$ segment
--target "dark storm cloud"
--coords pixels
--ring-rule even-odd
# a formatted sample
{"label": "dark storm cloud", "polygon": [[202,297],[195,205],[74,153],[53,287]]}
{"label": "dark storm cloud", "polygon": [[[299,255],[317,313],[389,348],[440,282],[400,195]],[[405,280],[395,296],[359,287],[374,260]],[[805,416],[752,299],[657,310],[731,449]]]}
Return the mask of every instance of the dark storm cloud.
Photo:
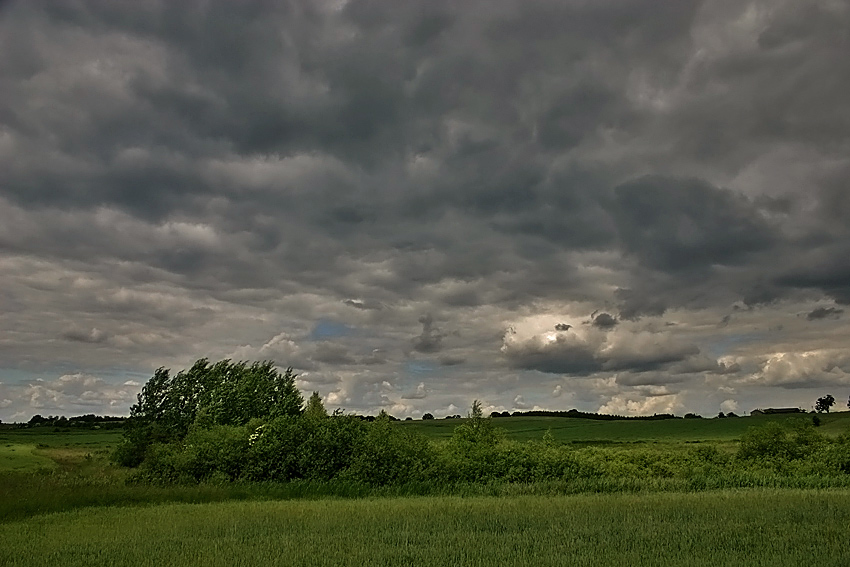
{"label": "dark storm cloud", "polygon": [[664,314],[668,307],[669,296],[658,292],[660,291],[649,286],[649,289],[639,290],[619,288],[615,291],[615,297],[620,301],[620,307],[619,316],[624,319],[629,320],[633,320],[638,318],[643,315],[655,316],[659,316]]}
{"label": "dark storm cloud", "polygon": [[603,312],[598,314],[592,318],[592,322],[593,326],[602,329],[610,329],[616,326],[618,322],[617,319],[608,313]]}
{"label": "dark storm cloud", "polygon": [[[143,2],[132,11],[101,3],[45,7],[50,24],[66,35],[81,25],[91,28],[92,40],[76,44],[79,58],[94,57],[94,42],[115,42],[117,64],[94,73],[74,104],[88,126],[72,134],[83,146],[62,148],[66,156],[82,158],[71,172],[64,163],[37,169],[56,174],[38,181],[32,168],[19,169],[21,182],[9,184],[16,199],[80,208],[108,203],[159,225],[176,212],[212,222],[230,243],[237,237],[243,250],[273,258],[280,265],[297,266],[302,284],[342,289],[327,273],[352,273],[331,260],[344,254],[364,255],[389,246],[400,252],[389,260],[393,272],[402,276],[394,292],[409,293],[416,284],[527,271],[524,260],[552,268],[530,280],[502,282],[521,301],[572,284],[570,271],[557,256],[559,250],[608,247],[618,235],[642,261],[662,271],[736,255],[726,243],[711,243],[717,223],[740,219],[738,234],[750,229],[729,198],[697,217],[684,192],[711,193],[696,181],[682,188],[662,177],[643,199],[639,179],[609,195],[610,175],[583,165],[557,166],[548,151],[570,148],[597,135],[600,124],[625,130],[640,127],[643,112],[622,96],[631,72],[628,64],[674,69],[685,62],[689,40],[685,31],[696,16],[699,2],[684,2],[642,13],[643,5],[587,7],[544,2],[505,4],[485,15],[472,6],[364,3],[355,0],[336,13],[317,3],[266,4],[190,3],[181,8]],[[195,248],[152,249],[142,261],[177,274],[240,285],[273,286],[274,274],[250,269],[256,258]],[[388,220],[403,214],[418,245],[436,252],[428,265],[407,253]],[[672,217],[656,236],[638,230],[642,214],[658,200],[677,199],[645,222]],[[483,237],[494,229],[512,236],[507,251],[482,253]],[[443,220],[447,209],[487,219],[460,231]],[[399,166],[410,160],[434,169],[434,176],[399,175]],[[472,290],[444,298],[449,305],[478,305],[484,300]],[[690,243],[665,240],[690,221],[697,232]],[[291,230],[263,226],[265,211],[286,220]],[[33,34],[29,38],[35,51],[56,49]],[[21,115],[34,128],[48,125],[43,117]],[[50,57],[42,57],[40,72],[52,72]],[[393,195],[376,189],[380,185],[407,190]],[[629,28],[629,41],[624,44],[619,31]],[[464,242],[476,243],[467,255]],[[446,238],[432,227],[444,226]]]}
{"label": "dark storm cloud", "polygon": [[844,310],[839,308],[831,307],[818,307],[806,315],[806,319],[810,321],[826,319],[838,319],[843,314]]}
{"label": "dark storm cloud", "polygon": [[[722,373],[689,339],[644,331],[643,321],[676,318],[677,329],[702,333],[699,312],[717,322],[734,304],[748,307],[711,332],[736,334],[746,318],[770,317],[774,328],[791,301],[810,321],[840,316],[840,308],[816,308],[827,298],[849,304],[847,196],[850,66],[845,66],[850,10],[845,3],[786,0],[579,1],[326,1],[46,2],[5,2],[0,20],[0,294],[13,338],[0,347],[16,367],[40,358],[39,349],[52,340],[57,358],[87,375],[94,348],[105,366],[159,365],[155,358],[193,350],[285,358],[299,363],[335,389],[338,403],[399,403],[398,413],[416,409],[399,401],[421,399],[394,385],[405,353],[439,354],[438,369],[463,375],[469,390],[490,385],[495,368],[621,377],[627,388],[675,383],[675,374]],[[492,338],[508,324],[543,313],[555,338],[535,335],[500,345]],[[315,334],[323,320],[357,331],[343,337]],[[604,306],[587,326],[567,315],[586,312]],[[776,362],[764,380],[783,381]],[[54,387],[38,394],[68,401]],[[520,393],[512,391],[500,403],[508,408]],[[429,381],[429,404],[441,394]]]}
{"label": "dark storm cloud", "polygon": [[822,258],[816,263],[804,256],[799,263],[801,266],[792,272],[779,275],[776,279],[777,286],[795,288],[814,289],[819,290],[841,305],[850,305],[850,269],[834,257]]}
{"label": "dark storm cloud", "polygon": [[701,351],[696,345],[677,340],[669,334],[642,332],[615,334],[597,331],[581,335],[570,330],[552,334],[538,335],[522,340],[511,334],[505,336],[502,352],[511,367],[556,374],[588,375],[606,371],[627,371],[638,373],[671,368],[676,363],[689,372],[715,370],[718,364],[709,360],[696,360]]}
{"label": "dark storm cloud", "polygon": [[642,264],[664,271],[703,269],[716,265],[734,265],[744,263],[750,254],[771,247],[777,239],[774,231],[764,223],[751,203],[730,191],[716,188],[696,179],[680,179],[652,176],[641,178],[619,186],[615,190],[614,211],[625,251],[640,258]]}
{"label": "dark storm cloud", "polygon": [[502,349],[510,367],[556,374],[588,375],[601,370],[601,362],[597,359],[594,347],[572,334],[560,333],[551,341],[543,337],[534,337],[525,341],[514,341],[507,343]]}

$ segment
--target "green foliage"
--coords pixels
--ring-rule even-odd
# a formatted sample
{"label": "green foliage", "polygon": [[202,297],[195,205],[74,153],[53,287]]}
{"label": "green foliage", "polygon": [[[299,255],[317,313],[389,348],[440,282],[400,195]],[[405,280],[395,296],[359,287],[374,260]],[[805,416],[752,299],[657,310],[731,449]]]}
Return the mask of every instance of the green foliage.
{"label": "green foliage", "polygon": [[214,425],[241,426],[256,418],[268,419],[301,415],[303,400],[294,383],[295,375],[290,367],[281,375],[270,360],[251,364],[226,360],[211,364],[205,359],[200,359],[189,369],[172,376],[169,369],[159,368],[143,388],[125,426],[124,440],[114,455],[115,462],[127,466],[137,466],[144,460],[148,448],[156,444],[176,442],[185,438],[193,424],[197,423],[205,427]]}
{"label": "green foliage", "polygon": [[825,396],[817,399],[815,406],[816,411],[819,413],[824,412],[829,413],[830,409],[835,403],[835,399],[832,395],[828,394]]}
{"label": "green foliage", "polygon": [[[739,486],[762,486],[792,478],[795,486],[845,475],[850,471],[850,442],[846,436],[835,439],[823,433],[838,416],[824,416],[825,426],[817,429],[799,416],[790,428],[786,419],[754,420],[764,425],[746,430],[734,452],[732,444],[663,444],[595,443],[588,445],[559,442],[550,418],[534,418],[549,424],[541,440],[521,442],[506,439],[505,431],[483,415],[480,401],[474,401],[467,418],[460,421],[446,441],[432,441],[383,412],[372,422],[337,411],[328,415],[317,392],[312,393],[305,411],[273,416],[249,415],[249,411],[219,411],[225,407],[241,407],[223,394],[214,405],[201,401],[195,406],[194,419],[183,436],[154,436],[161,424],[151,419],[148,430],[129,428],[128,437],[139,430],[149,434],[135,479],[160,483],[287,482],[335,482],[367,487],[394,487],[421,484],[433,487],[470,483],[564,483],[580,491],[598,484],[605,490],[627,490],[653,483],[697,489]],[[709,421],[727,428],[732,420],[691,420],[679,420],[679,428],[704,428]],[[165,381],[154,381],[145,401],[167,407],[167,396],[155,397]],[[630,422],[628,427],[667,427],[664,421]],[[212,388],[219,393],[240,391],[230,383],[226,388]],[[596,430],[613,427],[613,423],[593,423]],[[571,426],[582,421],[569,418]]]}
{"label": "green foliage", "polygon": [[306,407],[304,411],[304,415],[309,418],[320,419],[327,417],[328,414],[322,402],[320,395],[315,390],[309,399],[308,399]]}
{"label": "green foliage", "polygon": [[799,475],[804,474],[829,475],[841,473],[841,450],[835,448],[841,443],[830,439],[818,432],[812,424],[801,421],[790,427],[784,427],[776,422],[769,422],[759,428],[751,428],[742,438],[737,453],[737,459],[744,461],[755,461],[761,465],[783,474]]}
{"label": "green foliage", "polygon": [[50,459],[42,455],[38,454],[37,446],[33,444],[8,444],[0,445],[0,472],[14,471],[21,472],[36,472],[42,470],[55,468],[56,463]]}
{"label": "green foliage", "polygon": [[241,478],[248,446],[248,436],[246,427],[218,425],[207,427],[193,426],[185,438],[178,443],[152,445],[136,476],[137,479],[148,479],[160,482],[191,483],[214,480],[233,481]]}
{"label": "green foliage", "polygon": [[393,426],[387,414],[383,410],[376,420],[369,425],[350,467],[343,476],[364,483],[379,486],[383,485],[400,484],[426,479],[435,454],[431,444],[422,436]]}
{"label": "green foliage", "polygon": [[465,423],[463,423],[455,428],[452,438],[452,442],[460,446],[461,450],[470,450],[474,447],[481,449],[494,447],[504,436],[503,430],[494,426],[493,421],[491,417],[484,418],[480,400],[475,400]]}

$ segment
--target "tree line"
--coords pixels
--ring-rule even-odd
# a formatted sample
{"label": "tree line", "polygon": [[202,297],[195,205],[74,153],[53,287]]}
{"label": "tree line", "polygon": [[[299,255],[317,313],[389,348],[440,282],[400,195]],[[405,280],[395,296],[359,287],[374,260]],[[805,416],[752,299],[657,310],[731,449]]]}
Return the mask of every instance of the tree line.
{"label": "tree line", "polygon": [[426,484],[444,486],[459,483],[576,481],[582,479],[679,479],[697,486],[707,482],[741,484],[743,478],[761,478],[766,469],[778,475],[833,477],[850,473],[850,435],[833,439],[818,433],[811,424],[800,423],[789,429],[773,423],[748,431],[734,455],[706,443],[676,451],[660,451],[649,448],[592,447],[558,443],[549,431],[539,441],[519,442],[507,440],[496,419],[484,416],[478,400],[446,441],[434,441],[394,424],[386,412],[371,420],[337,411],[329,414],[315,391],[306,401],[296,387],[293,369],[278,372],[272,362],[233,362],[228,360],[212,363],[203,358],[189,369],[174,374],[161,367],[139,393],[113,458],[119,464],[135,468],[132,478],[139,482],[180,483],[248,481],[343,481],[375,486]]}

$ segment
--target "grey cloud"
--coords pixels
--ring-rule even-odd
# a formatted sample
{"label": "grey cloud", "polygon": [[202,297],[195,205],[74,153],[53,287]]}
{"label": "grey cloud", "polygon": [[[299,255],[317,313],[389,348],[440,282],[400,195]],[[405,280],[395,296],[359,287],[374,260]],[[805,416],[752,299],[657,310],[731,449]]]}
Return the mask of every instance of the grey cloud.
{"label": "grey cloud", "polygon": [[695,345],[679,341],[653,333],[636,333],[632,335],[624,335],[610,343],[600,352],[602,363],[602,368],[606,370],[620,370],[629,369],[638,372],[658,369],[670,364],[684,361],[700,353],[699,348]]}
{"label": "grey cloud", "polygon": [[315,361],[327,364],[342,365],[349,365],[355,363],[355,359],[350,355],[348,350],[345,346],[323,341],[316,346],[311,358]]}
{"label": "grey cloud", "polygon": [[619,316],[624,319],[629,320],[635,320],[645,315],[652,316],[662,316],[667,309],[667,302],[655,290],[639,292],[633,289],[625,288],[620,288],[615,291],[615,296],[620,302],[620,307]]}
{"label": "grey cloud", "polygon": [[421,334],[412,340],[414,350],[423,353],[433,353],[442,350],[442,340],[446,335],[440,331],[440,329],[434,326],[432,316],[428,314],[419,318],[419,322],[423,325]]}
{"label": "grey cloud", "polygon": [[54,380],[40,380],[29,383],[21,394],[26,400],[26,407],[34,413],[47,410],[68,414],[97,411],[104,415],[125,414],[138,389],[135,385],[115,385],[97,377],[80,373],[64,375]]}
{"label": "grey cloud", "polygon": [[799,267],[780,275],[776,279],[777,285],[798,288],[813,288],[818,289],[841,305],[850,305],[850,270],[840,262],[836,261],[832,253],[843,253],[844,249],[839,251],[831,251],[829,255],[819,254],[820,258],[815,257],[816,264],[811,259],[803,257]]}
{"label": "grey cloud", "polygon": [[85,330],[78,327],[73,327],[68,329],[61,334],[61,337],[67,340],[75,342],[94,343],[100,343],[105,341],[109,337],[106,333],[96,328],[92,328],[88,331]]}
{"label": "grey cloud", "polygon": [[558,333],[552,341],[539,335],[526,340],[506,340],[501,352],[506,356],[509,366],[555,374],[567,374],[586,375],[601,370],[601,365],[597,359],[594,346],[573,333]]}
{"label": "grey cloud", "polygon": [[456,355],[444,355],[439,358],[439,363],[443,366],[457,366],[466,363],[466,358]]}
{"label": "grey cloud", "polygon": [[368,302],[360,300],[352,299],[344,299],[343,303],[357,309],[366,310],[376,310],[382,308],[381,304],[376,302]]}
{"label": "grey cloud", "polygon": [[592,322],[593,326],[602,329],[610,329],[616,326],[618,322],[615,317],[607,313],[602,312],[592,318]]}
{"label": "grey cloud", "polygon": [[[819,304],[850,302],[850,278],[842,259],[848,256],[847,138],[850,67],[844,65],[850,9],[841,2],[722,2],[637,0],[633,2],[351,0],[347,2],[43,2],[6,2],[0,16],[0,290],[8,331],[0,352],[12,368],[92,373],[105,367],[144,374],[164,363],[180,365],[202,355],[276,358],[337,380],[336,400],[358,409],[399,402],[402,357],[411,350],[435,356],[433,407],[461,403],[441,390],[500,392],[498,404],[508,408],[518,394],[536,400],[537,371],[599,376],[690,373],[732,380],[742,376],[692,345],[771,352],[771,340],[747,347],[722,339],[784,324],[782,342],[804,353],[836,339],[796,314],[831,317]],[[556,339],[529,338],[500,346],[493,334],[518,320],[543,315]],[[645,321],[674,318],[681,342],[637,347]],[[358,332],[327,345],[303,340],[319,319],[333,319]],[[581,402],[618,411],[676,407],[641,403],[636,390]],[[604,305],[607,312],[585,326],[567,316]],[[750,307],[709,330],[704,320],[719,321],[733,303]],[[426,313],[422,320],[422,333],[410,332],[411,317]],[[571,337],[577,330],[602,336],[588,340]],[[706,387],[687,380],[685,388],[702,393]]]}
{"label": "grey cloud", "polygon": [[359,361],[359,363],[365,365],[380,365],[385,364],[388,362],[387,358],[383,355],[379,349],[374,349],[371,353],[363,357]]}
{"label": "grey cloud", "polygon": [[617,384],[625,386],[661,386],[671,384],[679,384],[690,378],[682,374],[676,374],[649,372],[635,373],[627,372],[617,374],[616,379]]}
{"label": "grey cloud", "polygon": [[589,334],[581,336],[573,332],[559,332],[553,335],[537,335],[521,341],[512,335],[506,335],[502,350],[510,366],[549,373],[560,374],[588,375],[606,371],[621,371],[626,370],[636,373],[658,370],[672,370],[675,364],[683,365],[681,371],[711,371],[717,369],[717,362],[696,360],[700,352],[698,346],[677,340],[667,334],[647,332],[626,332],[606,334],[596,331],[597,335]]}
{"label": "grey cloud", "polygon": [[420,383],[417,388],[414,392],[410,392],[402,395],[401,398],[410,400],[415,399],[424,399],[428,397],[428,393],[424,383]]}
{"label": "grey cloud", "polygon": [[747,255],[767,248],[774,244],[776,237],[773,230],[762,221],[753,205],[731,191],[715,188],[699,180],[646,176],[619,186],[615,190],[615,214],[624,249],[629,253],[637,255],[648,266],[662,270],[706,269],[714,265],[737,265],[747,260]]}
{"label": "grey cloud", "polygon": [[818,351],[803,353],[786,352],[773,354],[760,362],[759,369],[752,375],[742,380],[743,383],[752,383],[789,389],[798,389],[816,387],[844,385],[850,385],[850,358],[845,351],[839,350],[824,349]]}
{"label": "grey cloud", "polygon": [[838,319],[844,311],[843,309],[832,307],[818,307],[807,314],[806,319],[810,321],[830,318],[831,319]]}

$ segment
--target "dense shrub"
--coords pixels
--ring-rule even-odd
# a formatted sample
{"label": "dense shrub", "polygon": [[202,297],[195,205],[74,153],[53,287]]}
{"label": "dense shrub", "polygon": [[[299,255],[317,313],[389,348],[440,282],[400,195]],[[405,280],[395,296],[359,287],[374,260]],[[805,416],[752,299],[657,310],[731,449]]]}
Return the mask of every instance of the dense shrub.
{"label": "dense shrub", "polygon": [[349,468],[342,476],[371,485],[381,485],[400,484],[428,479],[435,454],[431,444],[423,435],[414,434],[393,426],[387,415],[383,413],[369,426],[359,445]]}
{"label": "dense shrub", "polygon": [[811,457],[829,441],[815,430],[813,426],[800,423],[793,429],[785,427],[776,422],[768,422],[762,426],[750,428],[742,437],[737,456],[741,459],[756,459],[777,464]]}

